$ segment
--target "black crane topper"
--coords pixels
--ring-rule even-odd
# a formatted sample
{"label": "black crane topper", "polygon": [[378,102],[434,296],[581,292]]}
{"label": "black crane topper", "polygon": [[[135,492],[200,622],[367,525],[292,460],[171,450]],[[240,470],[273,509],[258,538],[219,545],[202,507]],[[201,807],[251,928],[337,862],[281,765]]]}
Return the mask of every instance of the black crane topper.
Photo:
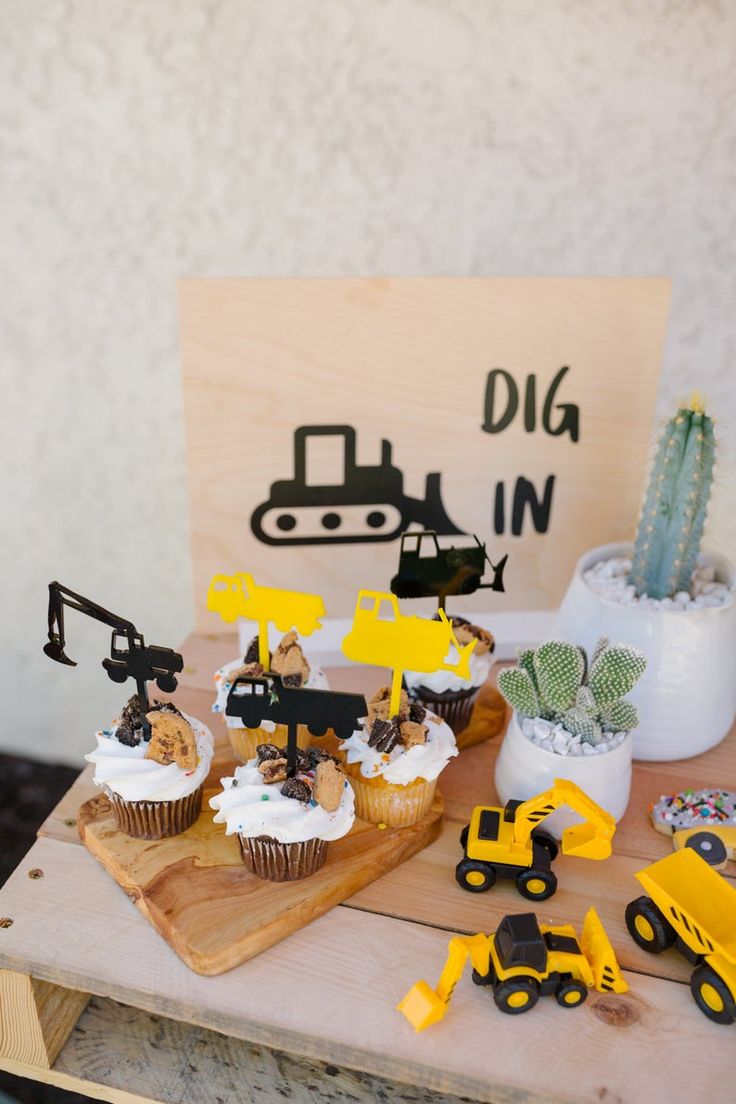
{"label": "black crane topper", "polygon": [[287,725],[287,776],[292,778],[296,774],[297,724],[304,724],[315,738],[324,736],[330,727],[339,738],[346,739],[358,728],[359,720],[367,715],[367,704],[363,695],[327,690],[287,687],[276,673],[270,672],[264,676],[237,676],[228,694],[225,715],[239,718],[246,728],[258,728],[264,719]]}
{"label": "black crane topper", "polygon": [[[464,595],[473,593],[478,589],[490,589],[497,592],[504,592],[503,574],[508,558],[506,554],[495,566],[487,555],[485,545],[473,534],[475,545],[441,548],[434,530],[403,532],[401,541],[398,573],[391,579],[390,590],[399,598],[437,597],[439,609],[445,609],[445,600],[448,595]],[[493,571],[493,583],[481,582],[487,561]],[[427,552],[429,543],[434,546]]]}
{"label": "black crane topper", "polygon": [[144,639],[132,622],[109,611],[55,581],[49,584],[48,623],[48,641],[44,647],[44,653],[52,659],[66,665],[77,665],[65,653],[64,606],[76,610],[113,628],[110,655],[101,662],[111,680],[122,684],[129,678],[135,679],[141,708],[143,735],[144,740],[150,740],[150,725],[146,718],[149,706],[146,682],[154,680],[162,692],[173,692],[177,685],[176,674],[183,670],[183,657],[173,649],[154,645],[145,645]]}

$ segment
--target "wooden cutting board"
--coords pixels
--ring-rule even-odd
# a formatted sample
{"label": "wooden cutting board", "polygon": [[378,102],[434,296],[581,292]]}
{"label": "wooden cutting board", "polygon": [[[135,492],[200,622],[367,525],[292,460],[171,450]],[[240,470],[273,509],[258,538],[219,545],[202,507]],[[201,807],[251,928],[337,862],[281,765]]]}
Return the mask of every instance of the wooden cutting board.
{"label": "wooden cutting board", "polygon": [[207,799],[220,790],[219,779],[232,774],[236,765],[225,740],[220,740],[205,790],[201,815],[190,830],[160,842],[127,837],[117,829],[109,802],[103,794],[86,801],[79,809],[77,820],[80,838],[187,966],[200,975],[215,975],[227,971],[287,937],[436,840],[442,824],[443,804],[438,792],[430,812],[415,827],[384,830],[357,820],[349,835],[329,844],[326,864],[314,874],[296,882],[272,883],[254,876],[243,865],[236,835],[226,836],[223,825],[215,824]]}

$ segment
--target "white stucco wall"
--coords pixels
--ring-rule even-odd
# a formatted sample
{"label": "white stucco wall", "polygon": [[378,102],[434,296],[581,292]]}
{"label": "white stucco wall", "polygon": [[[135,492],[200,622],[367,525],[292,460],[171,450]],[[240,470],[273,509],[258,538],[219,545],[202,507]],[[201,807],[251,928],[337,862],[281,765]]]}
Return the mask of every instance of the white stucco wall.
{"label": "white stucco wall", "polygon": [[91,729],[119,705],[119,692],[97,668],[107,630],[71,629],[69,651],[81,664],[73,674],[42,657],[47,581],[55,576],[135,619],[151,641],[179,642],[191,623],[188,535],[175,320],[174,279],[182,274],[666,274],[675,281],[659,411],[698,385],[721,420],[722,454],[708,540],[728,552],[736,533],[733,486],[736,206],[736,5],[729,3],[602,0],[182,0],[4,0],[0,7],[0,323],[3,388],[0,484],[4,514],[0,749],[77,763],[91,742]]}

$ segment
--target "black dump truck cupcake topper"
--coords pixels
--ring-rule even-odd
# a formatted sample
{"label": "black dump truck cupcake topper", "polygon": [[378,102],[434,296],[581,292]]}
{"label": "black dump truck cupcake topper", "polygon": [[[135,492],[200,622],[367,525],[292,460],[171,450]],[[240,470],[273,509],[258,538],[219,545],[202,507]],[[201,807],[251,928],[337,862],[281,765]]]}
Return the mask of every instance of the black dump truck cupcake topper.
{"label": "black dump truck cupcake topper", "polygon": [[245,728],[258,728],[264,720],[287,726],[287,778],[295,777],[297,769],[297,725],[304,724],[313,736],[322,738],[331,728],[340,739],[347,739],[359,726],[359,720],[369,712],[364,695],[326,690],[289,687],[273,671],[262,677],[244,676],[237,677],[229,691],[225,715],[238,718]]}
{"label": "black dump truck cupcake topper", "polygon": [[161,691],[171,693],[177,686],[176,674],[183,670],[183,657],[171,648],[145,644],[144,639],[132,622],[107,610],[85,597],[54,581],[49,584],[48,623],[48,641],[42,650],[53,660],[68,665],[77,665],[65,653],[64,606],[76,610],[113,628],[109,658],[102,659],[102,664],[111,680],[122,684],[129,678],[135,679],[141,710],[143,737],[147,742],[151,737],[150,725],[146,717],[149,707],[146,683],[154,680]]}
{"label": "black dump truck cupcake topper", "polygon": [[[468,595],[479,589],[490,589],[497,592],[504,592],[503,575],[508,556],[504,556],[495,566],[487,555],[485,545],[473,534],[474,544],[458,547],[441,548],[435,530],[407,531],[402,534],[398,573],[391,579],[390,590],[399,598],[438,597],[438,608],[444,609],[447,595]],[[487,562],[493,571],[493,581],[489,583],[481,582]]]}

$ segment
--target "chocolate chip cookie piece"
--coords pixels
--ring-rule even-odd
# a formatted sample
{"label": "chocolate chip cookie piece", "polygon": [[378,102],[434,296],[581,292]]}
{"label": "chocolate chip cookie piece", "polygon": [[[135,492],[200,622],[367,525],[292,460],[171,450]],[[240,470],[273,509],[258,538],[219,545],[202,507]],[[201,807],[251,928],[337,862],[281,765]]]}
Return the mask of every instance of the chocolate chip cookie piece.
{"label": "chocolate chip cookie piece", "polygon": [[278,758],[276,759],[267,759],[260,763],[258,769],[263,777],[265,784],[272,784],[285,781],[287,777],[287,762],[286,758]]}

